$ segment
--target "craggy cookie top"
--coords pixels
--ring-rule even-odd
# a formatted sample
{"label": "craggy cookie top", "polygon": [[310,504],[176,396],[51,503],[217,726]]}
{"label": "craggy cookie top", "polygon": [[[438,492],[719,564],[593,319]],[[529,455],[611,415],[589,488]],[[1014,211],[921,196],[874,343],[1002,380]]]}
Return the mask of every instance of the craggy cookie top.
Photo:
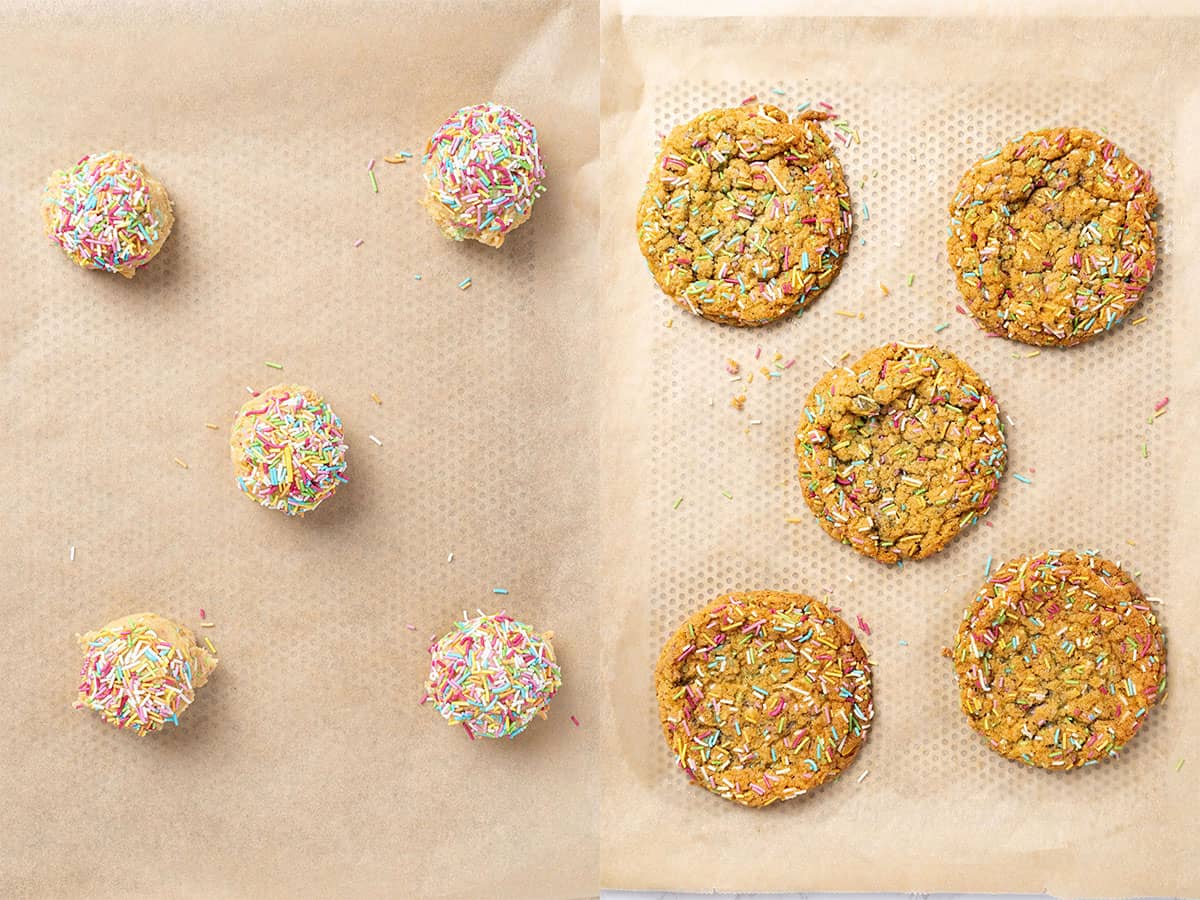
{"label": "craggy cookie top", "polygon": [[656,670],[656,690],[665,736],[680,765],[696,783],[725,798],[749,806],[762,806],[804,794],[807,790],[833,778],[849,766],[866,737],[873,714],[868,656],[848,625],[817,600],[801,595],[768,590],[723,595],[690,617],[663,647]]}
{"label": "craggy cookie top", "polygon": [[807,112],[790,123],[785,112],[773,106],[757,105],[709,111],[671,130],[653,167],[638,212],[638,243],[661,290],[694,313],[721,323],[758,326],[800,309],[833,280],[847,249],[851,228],[850,201],[842,170],[819,123],[825,113]]}
{"label": "craggy cookie top", "polygon": [[973,728],[985,737],[1000,755],[1036,767],[1065,770],[1114,756],[1139,729],[1149,708],[1165,696],[1166,659],[1163,635],[1141,590],[1117,564],[1089,554],[1050,551],[1034,557],[1013,559],[992,574],[967,609],[952,652],[959,681],[961,705]]}
{"label": "craggy cookie top", "polygon": [[959,289],[975,317],[988,330],[1034,345],[1073,345],[1099,335],[1121,321],[1145,291],[1154,270],[1156,225],[1151,217],[1158,202],[1148,174],[1108,140],[1081,128],[1061,128],[1029,133],[977,162],[964,176],[950,206],[952,220],[947,255],[956,272]]}
{"label": "craggy cookie top", "polygon": [[799,476],[806,501],[827,533],[863,554],[890,564],[902,558],[922,558],[937,552],[989,507],[1006,464],[1006,447],[996,401],[985,381],[955,355],[937,348],[892,343],[871,351],[851,367],[833,368],[820,379],[807,400],[796,435]]}

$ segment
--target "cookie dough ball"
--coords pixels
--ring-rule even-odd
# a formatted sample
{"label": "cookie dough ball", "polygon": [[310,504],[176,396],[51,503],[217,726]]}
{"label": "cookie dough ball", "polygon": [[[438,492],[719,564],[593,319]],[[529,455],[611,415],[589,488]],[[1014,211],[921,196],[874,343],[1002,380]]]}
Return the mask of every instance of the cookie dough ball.
{"label": "cookie dough ball", "polygon": [[157,254],[168,237],[174,221],[170,199],[163,185],[146,171],[142,164],[126,153],[114,151],[100,155],[83,157],[73,167],[54,172],[43,191],[42,210],[46,231],[72,260],[82,267],[118,273],[130,279]]}
{"label": "cookie dough ball", "polygon": [[849,626],[822,603],[803,595],[764,590],[732,593],[719,597],[689,617],[664,645],[655,671],[656,691],[664,735],[681,768],[697,784],[722,797],[755,808],[795,797],[837,776],[850,766],[867,736],[873,716],[870,669],[867,654]]}
{"label": "cookie dough ball", "polygon": [[168,723],[178,726],[179,717],[194,700],[196,690],[204,685],[218,662],[217,657],[198,643],[190,630],[154,613],[144,612],[123,617],[78,638],[85,654],[76,708],[90,708],[116,728],[127,728],[142,736],[162,729]]}
{"label": "cookie dough ball", "polygon": [[501,105],[485,103],[460,109],[439,128],[429,140],[422,160],[427,189],[423,204],[445,236],[457,240],[472,239],[493,247],[501,247],[508,233],[530,218],[534,201],[544,193],[544,170],[535,127],[516,111]]}
{"label": "cookie dough ball", "polygon": [[1120,323],[1141,298],[1150,283],[1156,262],[1154,211],[1158,201],[1147,170],[1142,169],[1109,140],[1081,128],[1058,128],[1029,133],[977,162],[963,178],[952,201],[948,253],[960,291],[973,316],[987,331],[1031,344],[1071,346],[1098,336]]}
{"label": "cookie dough ball", "polygon": [[1013,559],[993,572],[963,615],[953,651],[962,708],[972,726],[1001,756],[1035,767],[1064,771],[1115,756],[1143,725],[1149,710],[1166,696],[1165,638],[1144,594],[1120,566],[1088,552],[1050,551],[1038,555]]}
{"label": "cookie dough ball", "polygon": [[426,698],[451,725],[461,725],[470,737],[511,738],[523,732],[535,716],[547,718],[546,708],[561,685],[561,671],[555,659],[551,632],[540,634],[505,613],[485,615],[461,622],[430,646],[431,664],[426,686]]}
{"label": "cookie dough ball", "polygon": [[281,384],[267,389],[243,405],[234,422],[230,444],[238,485],[247,496],[264,506],[293,515],[301,515],[315,508],[345,482],[346,449],[341,421],[324,399],[310,388],[292,384]]}
{"label": "cookie dough ball", "polygon": [[896,342],[873,350],[849,367],[838,366],[825,374],[809,394],[797,429],[795,443],[804,498],[822,528],[835,539],[884,564],[927,557],[939,551],[990,508],[1006,464],[1006,445],[996,400],[986,382],[958,357],[934,346],[918,346]]}
{"label": "cookie dough ball", "polygon": [[842,168],[820,123],[828,114],[808,111],[790,121],[786,112],[768,104],[712,110],[674,128],[665,139],[648,179],[637,214],[639,246],[659,287],[679,305],[714,322],[755,327],[803,310],[833,281],[847,252],[852,226],[850,199]]}

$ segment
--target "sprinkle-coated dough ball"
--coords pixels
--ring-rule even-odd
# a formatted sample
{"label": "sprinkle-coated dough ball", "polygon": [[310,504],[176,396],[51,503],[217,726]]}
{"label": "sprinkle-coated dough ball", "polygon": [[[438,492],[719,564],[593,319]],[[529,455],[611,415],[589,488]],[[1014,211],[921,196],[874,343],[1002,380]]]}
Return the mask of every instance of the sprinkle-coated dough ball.
{"label": "sprinkle-coated dough ball", "polygon": [[457,241],[472,239],[493,247],[500,247],[508,234],[530,217],[534,201],[544,193],[544,170],[535,127],[517,112],[503,105],[485,103],[459,109],[430,137],[422,160],[427,189],[423,204],[444,235]]}
{"label": "sprinkle-coated dough ball", "polygon": [[453,629],[430,645],[431,664],[426,686],[426,698],[451,725],[461,725],[471,738],[511,738],[523,732],[536,715],[546,719],[546,708],[561,685],[561,670],[556,662],[550,632],[540,634],[503,612],[496,615],[480,615],[472,619],[456,623]]}
{"label": "sprinkle-coated dough ball", "polygon": [[268,389],[244,403],[233,425],[230,444],[238,485],[245,494],[262,505],[292,515],[301,515],[315,508],[345,482],[346,448],[341,421],[322,397],[310,388],[291,384],[281,384]]}
{"label": "sprinkle-coated dough ball", "polygon": [[196,690],[205,684],[218,661],[215,655],[199,644],[191,631],[157,614],[145,612],[122,617],[79,638],[85,657],[80,678],[79,695],[74,707],[93,709],[107,722],[118,728],[128,729],[142,736],[160,730],[167,724],[179,725],[179,717],[194,700]]}
{"label": "sprinkle-coated dough ball", "polygon": [[75,263],[83,267],[118,273],[130,279],[158,253],[170,233],[174,219],[170,200],[164,186],[146,171],[142,164],[126,153],[113,151],[101,155],[85,156],[72,167],[52,173],[43,192],[42,213],[47,233]]}

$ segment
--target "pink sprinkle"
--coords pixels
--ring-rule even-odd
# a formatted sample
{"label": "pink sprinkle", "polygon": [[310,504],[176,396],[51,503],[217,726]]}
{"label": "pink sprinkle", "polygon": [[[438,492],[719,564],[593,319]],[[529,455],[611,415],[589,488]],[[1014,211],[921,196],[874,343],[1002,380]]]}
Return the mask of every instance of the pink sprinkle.
{"label": "pink sprinkle", "polygon": [[410,624],[406,624],[406,628],[411,631],[415,631],[416,629],[414,625]]}
{"label": "pink sprinkle", "polygon": [[356,248],[360,246],[364,243],[364,239],[358,239],[354,242],[353,246]]}
{"label": "pink sprinkle", "polygon": [[830,111],[834,108],[828,103],[823,101],[819,101],[818,105]]}
{"label": "pink sprinkle", "polygon": [[1154,411],[1156,412],[1164,408],[1168,405],[1169,401],[1169,397],[1165,397],[1156,403],[1154,407]]}
{"label": "pink sprinkle", "polygon": [[749,96],[742,101],[742,105],[750,104],[757,101],[757,94]]}
{"label": "pink sprinkle", "polygon": [[792,358],[783,365],[783,368],[786,369],[791,368],[796,362],[795,358]]}
{"label": "pink sprinkle", "polygon": [[374,168],[376,162],[374,158],[371,158],[367,166],[367,170],[370,171]]}
{"label": "pink sprinkle", "polygon": [[202,621],[206,618],[206,613],[204,609],[200,608],[199,612],[199,616]]}
{"label": "pink sprinkle", "polygon": [[573,715],[572,714],[569,718],[577,728],[581,725],[580,724],[577,718]]}
{"label": "pink sprinkle", "polygon": [[761,346],[756,347],[755,358],[759,360],[761,353]]}
{"label": "pink sprinkle", "polygon": [[859,629],[869,636],[871,633],[871,628],[861,615],[857,615],[856,618]]}

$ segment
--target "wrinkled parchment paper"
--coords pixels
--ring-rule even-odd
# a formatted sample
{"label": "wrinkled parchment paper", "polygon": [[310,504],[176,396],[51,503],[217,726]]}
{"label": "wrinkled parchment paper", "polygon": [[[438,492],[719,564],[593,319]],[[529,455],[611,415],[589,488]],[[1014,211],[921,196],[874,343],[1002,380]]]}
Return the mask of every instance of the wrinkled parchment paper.
{"label": "wrinkled parchment paper", "polygon": [[[607,633],[608,738],[603,752],[602,881],[606,887],[746,891],[1047,891],[1064,896],[1196,895],[1200,885],[1194,822],[1200,786],[1197,665],[1200,619],[1193,546],[1200,491],[1194,464],[1198,383],[1196,279],[1198,82],[1193,50],[1200,32],[1193,21],[697,19],[606,16],[602,117],[606,196],[602,234],[615,342],[622,350],[608,422],[625,468],[609,492],[613,507],[629,510],[607,540],[614,631]],[[802,318],[743,332],[693,318],[660,295],[636,247],[635,207],[662,133],[708,108],[737,104],[750,95],[792,111],[802,102],[829,103],[846,126],[829,125],[850,185],[856,224],[850,254],[839,277]],[[830,596],[850,622],[861,614],[873,631],[863,639],[875,662],[876,722],[865,749],[843,779],[806,797],[761,810],[745,810],[687,784],[661,737],[651,671],[661,643],[686,615],[725,590],[771,588]],[[960,176],[972,162],[1024,130],[1074,123],[1105,131],[1137,161],[1151,168],[1161,201],[1160,268],[1139,312],[1147,321],[1075,349],[1052,352],[986,336],[954,308],[958,300],[945,251],[948,203]],[[961,716],[951,662],[940,657],[988,564],[1049,547],[1092,547],[1132,568],[1145,592],[1158,598],[1169,649],[1169,697],[1120,759],[1066,774],[1028,770],[992,754]],[[796,478],[791,437],[804,400],[820,373],[847,352],[850,360],[890,338],[936,343],[960,355],[990,381],[1009,426],[1010,469],[990,516],[934,558],[888,569],[830,541],[806,509]],[[760,374],[777,353],[796,362],[776,379]],[[1170,395],[1169,413],[1148,424],[1156,402]],[[730,382],[728,358],[741,362],[743,382]],[[748,396],[744,413],[728,405],[740,392]]]}
{"label": "wrinkled parchment paper", "polygon": [[[453,4],[193,4],[42,5],[0,10],[0,234],[6,265],[0,312],[0,361],[8,452],[3,532],[0,708],[0,896],[574,897],[596,892],[597,691],[603,660],[593,649],[595,614],[606,599],[588,521],[603,485],[588,457],[596,436],[585,412],[607,402],[597,370],[596,221],[597,16],[588,4]],[[397,148],[420,154],[425,138],[457,107],[486,100],[512,104],[538,126],[549,177],[533,218],[499,250],[445,241],[419,208],[420,166],[382,163]],[[550,712],[516,741],[471,742],[420,700],[430,637],[477,608],[508,611],[555,635],[565,683]],[[213,639],[221,664],[177,729],[140,740],[72,707],[81,657],[74,635],[145,607],[166,614]],[[38,204],[45,177],[89,151],[131,151],[169,188],[178,221],[160,256],[132,281],[77,269],[42,235]],[[323,392],[346,425],[350,484],[302,521],[247,502],[236,488],[226,446],[233,416],[248,394],[280,381],[302,381]],[[366,164],[374,156],[380,193],[373,193]]]}

